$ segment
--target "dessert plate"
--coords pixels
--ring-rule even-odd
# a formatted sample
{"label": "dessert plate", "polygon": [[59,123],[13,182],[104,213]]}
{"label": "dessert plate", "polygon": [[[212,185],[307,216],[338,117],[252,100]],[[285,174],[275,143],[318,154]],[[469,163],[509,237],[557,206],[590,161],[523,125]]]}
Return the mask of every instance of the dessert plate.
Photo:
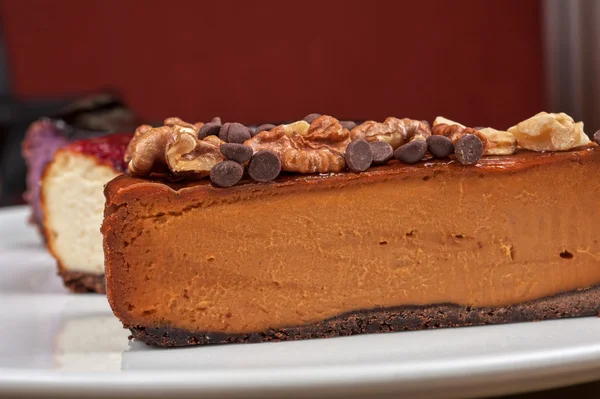
{"label": "dessert plate", "polygon": [[325,397],[390,397],[398,394],[417,395],[421,398],[460,397],[506,394],[548,388],[594,380],[600,375],[600,318],[586,318],[506,325],[370,335],[305,341],[167,349],[157,349],[135,342],[128,342],[128,334],[113,315],[104,296],[67,294],[56,274],[54,262],[44,249],[34,230],[26,225],[27,207],[0,209],[0,369],[0,395],[22,394],[40,397],[54,395],[78,397],[118,396],[169,397]]}

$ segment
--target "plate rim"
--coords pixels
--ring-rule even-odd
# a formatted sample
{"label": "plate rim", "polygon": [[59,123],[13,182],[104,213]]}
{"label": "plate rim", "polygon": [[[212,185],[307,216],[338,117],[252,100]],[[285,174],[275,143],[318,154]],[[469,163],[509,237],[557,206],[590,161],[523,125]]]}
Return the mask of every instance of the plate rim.
{"label": "plate rim", "polygon": [[[461,393],[462,398],[499,393],[500,387],[502,394],[525,392],[534,389],[544,389],[592,381],[600,375],[600,341],[596,344],[548,350],[538,349],[522,354],[473,355],[462,358],[458,361],[445,359],[433,363],[426,361],[412,361],[407,366],[397,362],[371,363],[364,365],[329,365],[276,368],[211,370],[135,370],[100,372],[80,372],[39,369],[20,369],[0,368],[0,393],[59,394],[79,394],[84,390],[92,390],[92,394],[142,394],[151,396],[169,394],[187,395],[193,394],[200,398],[218,395],[238,395],[264,393],[268,398],[270,394],[295,394],[302,393],[310,396],[320,393],[355,393],[366,389],[372,392],[379,390],[394,394],[416,392],[425,384],[431,384],[430,397],[436,397],[443,392],[445,396]],[[566,320],[574,323],[582,319],[594,319],[590,317]],[[480,326],[475,328],[489,328],[495,326]],[[552,323],[551,320],[538,323]]]}

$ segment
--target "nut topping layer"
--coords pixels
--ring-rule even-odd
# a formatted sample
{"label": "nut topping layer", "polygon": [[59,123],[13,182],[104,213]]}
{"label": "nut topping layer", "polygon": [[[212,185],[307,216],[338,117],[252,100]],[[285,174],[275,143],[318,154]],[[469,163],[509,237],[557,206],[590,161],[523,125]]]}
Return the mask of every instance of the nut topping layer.
{"label": "nut topping layer", "polygon": [[[576,123],[567,114],[550,114],[542,112],[505,131],[487,127],[472,128],[440,116],[434,119],[432,129],[427,121],[389,117],[382,122],[369,121],[359,124],[353,121],[340,121],[333,117],[319,114],[311,114],[296,122],[278,125],[264,124],[256,128],[234,122],[222,123],[218,117],[206,124],[185,122],[178,118],[168,118],[160,128],[143,125],[138,128],[126,151],[125,159],[132,174],[143,176],[158,174],[165,176],[199,178],[209,176],[215,187],[231,187],[244,178],[261,183],[267,183],[277,178],[281,171],[297,173],[334,173],[347,170],[358,174],[375,165],[383,165],[394,158],[400,163],[411,164],[432,158],[443,159],[451,157],[465,166],[476,165],[483,155],[509,155],[515,153],[519,147],[536,151],[564,151],[591,143],[583,131],[583,122]],[[600,131],[593,138],[600,143]]]}

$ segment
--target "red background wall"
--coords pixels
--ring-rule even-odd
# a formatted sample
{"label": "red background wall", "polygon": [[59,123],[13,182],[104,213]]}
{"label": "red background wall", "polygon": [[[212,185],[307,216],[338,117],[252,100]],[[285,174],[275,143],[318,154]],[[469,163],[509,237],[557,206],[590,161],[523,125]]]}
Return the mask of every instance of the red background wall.
{"label": "red background wall", "polygon": [[225,119],[253,123],[297,118],[311,112],[329,113],[341,118],[382,119],[389,115],[431,119],[440,114],[474,125],[508,126],[543,109],[544,97],[540,27],[540,2],[535,0],[401,1],[276,1],[159,1],[3,0],[0,4],[14,88],[21,97],[35,97],[84,92],[100,88],[115,88],[146,119],[155,120],[174,115],[193,120],[206,120],[217,114]]}

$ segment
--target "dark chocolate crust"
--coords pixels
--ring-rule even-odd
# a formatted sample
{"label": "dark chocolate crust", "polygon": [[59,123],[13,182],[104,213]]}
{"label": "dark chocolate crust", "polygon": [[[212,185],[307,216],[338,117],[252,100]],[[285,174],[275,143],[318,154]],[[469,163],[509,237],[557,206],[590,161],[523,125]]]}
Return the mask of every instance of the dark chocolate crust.
{"label": "dark chocolate crust", "polygon": [[214,344],[241,343],[252,343],[347,336],[366,333],[395,332],[439,328],[473,326],[491,324],[500,324],[577,317],[598,316],[600,311],[600,285],[588,289],[572,291],[512,306],[493,308],[473,308],[449,304],[385,308],[351,312],[319,322],[301,326],[280,328],[257,333],[241,333],[231,334],[216,332],[194,332],[171,327],[135,326],[124,326],[132,331],[131,339],[139,340],[151,345],[166,347]]}
{"label": "dark chocolate crust", "polygon": [[105,274],[98,275],[80,272],[60,270],[58,274],[61,276],[65,285],[71,292],[78,293],[95,293],[104,294],[106,293],[105,278]]}

